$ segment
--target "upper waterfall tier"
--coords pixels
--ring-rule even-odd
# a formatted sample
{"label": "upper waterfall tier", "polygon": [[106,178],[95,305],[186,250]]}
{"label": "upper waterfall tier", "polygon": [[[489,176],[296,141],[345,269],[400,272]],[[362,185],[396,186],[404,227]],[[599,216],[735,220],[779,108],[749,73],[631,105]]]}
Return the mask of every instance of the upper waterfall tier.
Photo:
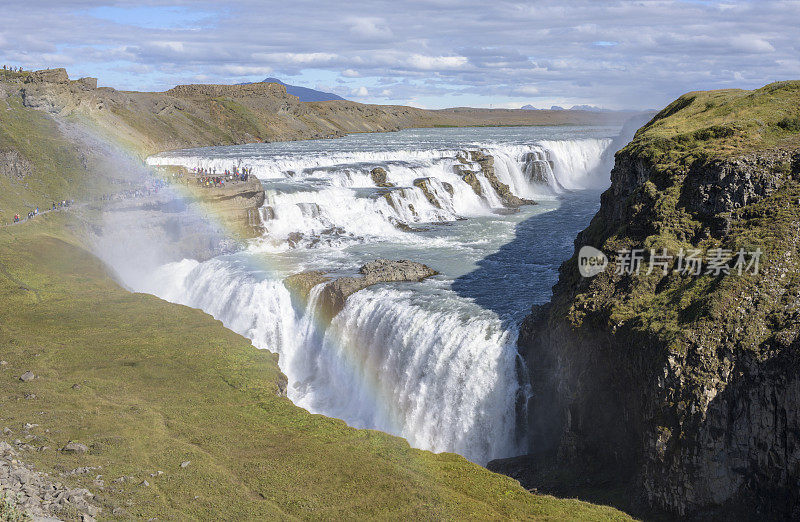
{"label": "upper waterfall tier", "polygon": [[520,206],[555,197],[565,191],[602,187],[608,184],[606,153],[611,141],[606,137],[524,143],[481,144],[459,147],[402,148],[383,150],[337,150],[326,153],[296,154],[266,153],[253,147],[228,148],[230,154],[220,155],[217,150],[201,149],[158,155],[148,160],[151,165],[181,165],[191,170],[222,174],[235,168],[248,168],[262,180],[267,195],[259,214],[265,232],[260,245],[269,248],[293,248],[299,246],[337,245],[354,241],[377,240],[409,241],[408,232],[436,223],[446,223],[465,218],[512,212]]}

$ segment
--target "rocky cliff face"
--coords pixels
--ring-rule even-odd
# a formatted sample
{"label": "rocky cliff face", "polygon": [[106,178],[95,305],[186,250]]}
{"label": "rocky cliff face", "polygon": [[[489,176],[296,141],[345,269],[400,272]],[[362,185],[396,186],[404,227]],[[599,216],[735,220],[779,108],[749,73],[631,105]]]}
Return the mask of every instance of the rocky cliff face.
{"label": "rocky cliff face", "polygon": [[[611,188],[603,194],[600,211],[576,240],[576,255],[562,265],[551,304],[535,308],[522,326],[520,345],[529,366],[534,394],[529,406],[531,457],[492,463],[490,467],[516,476],[534,488],[554,483],[552,469],[568,470],[590,485],[628,489],[629,505],[666,511],[679,516],[704,516],[710,513],[796,518],[800,515],[800,336],[800,135],[781,123],[799,117],[800,82],[785,82],[754,91],[726,91],[688,94],[657,115],[616,158]],[[579,276],[577,250],[586,244],[600,249],[611,259],[608,269],[590,279]],[[761,251],[759,271],[736,269],[737,252]],[[703,260],[699,274],[686,270],[684,253],[698,249]],[[635,273],[618,251],[641,249],[641,271]],[[723,270],[709,270],[717,248],[726,253]]]}

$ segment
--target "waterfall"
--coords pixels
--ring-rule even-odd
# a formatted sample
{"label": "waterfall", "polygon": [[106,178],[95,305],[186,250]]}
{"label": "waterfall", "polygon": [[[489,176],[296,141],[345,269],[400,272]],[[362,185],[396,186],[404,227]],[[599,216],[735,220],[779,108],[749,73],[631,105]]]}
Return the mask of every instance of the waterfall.
{"label": "waterfall", "polygon": [[[265,233],[260,245],[264,249],[283,249],[289,240],[292,247],[318,245],[335,246],[378,239],[409,241],[407,231],[429,223],[453,222],[459,219],[491,215],[504,205],[478,162],[468,161],[475,150],[493,158],[493,175],[518,197],[535,200],[552,198],[565,191],[601,187],[608,184],[608,173],[602,169],[602,155],[611,142],[610,138],[554,141],[541,141],[526,145],[486,144],[467,149],[447,149],[347,152],[297,157],[275,156],[271,158],[250,156],[234,160],[211,156],[161,154],[148,159],[151,165],[182,165],[190,169],[200,168],[222,172],[235,164],[251,167],[262,178],[267,198],[261,212]],[[377,186],[370,172],[378,166],[385,171],[388,186]],[[465,180],[465,173],[473,173],[478,187]]]}
{"label": "waterfall", "polygon": [[[266,198],[260,214],[265,231],[263,237],[253,240],[245,251],[201,261],[187,259],[162,264],[143,277],[144,271],[116,271],[128,287],[206,311],[231,329],[251,339],[256,347],[279,353],[279,365],[289,380],[287,395],[295,404],[317,413],[343,419],[352,426],[383,430],[406,438],[416,448],[457,452],[478,463],[519,453],[527,446],[516,427],[527,389],[520,376],[521,359],[516,350],[517,326],[473,298],[453,290],[453,277],[442,266],[462,274],[514,236],[515,209],[506,209],[500,185],[506,185],[512,195],[541,202],[554,201],[572,191],[608,184],[608,172],[603,172],[600,159],[612,140],[598,138],[515,143],[473,143],[464,147],[397,148],[386,150],[345,150],[334,141],[317,144],[327,150],[315,150],[312,144],[297,144],[298,152],[246,146],[202,149],[166,153],[147,159],[151,165],[178,165],[223,171],[235,165],[250,167],[264,184]],[[283,285],[284,277],[311,267],[346,276],[379,253],[384,256],[429,256],[433,267],[446,273],[421,283],[377,285],[355,293],[329,324],[316,318],[315,307],[321,284],[314,288],[305,307]],[[386,174],[383,182],[372,173],[378,166]],[[544,204],[522,211],[531,215]]]}
{"label": "waterfall", "polygon": [[461,300],[451,291],[432,281],[428,293],[386,286],[367,289],[352,295],[329,326],[314,320],[315,291],[307,311],[293,307],[289,293],[279,279],[260,279],[219,258],[202,263],[187,260],[160,266],[148,284],[140,288],[174,302],[205,310],[231,329],[251,339],[256,347],[278,352],[281,369],[289,379],[288,395],[296,404],[311,411],[343,419],[354,427],[379,429],[405,437],[414,446],[438,451],[454,451],[482,464],[491,459],[510,455],[524,449],[514,432],[516,396],[520,387],[515,376],[517,360],[515,332],[504,329],[497,316]]}

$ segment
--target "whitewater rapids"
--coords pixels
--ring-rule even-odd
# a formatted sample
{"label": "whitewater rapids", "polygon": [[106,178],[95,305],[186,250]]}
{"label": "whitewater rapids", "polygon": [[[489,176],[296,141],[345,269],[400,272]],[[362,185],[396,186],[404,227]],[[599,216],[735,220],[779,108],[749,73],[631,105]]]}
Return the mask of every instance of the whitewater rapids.
{"label": "whitewater rapids", "polygon": [[[607,186],[609,149],[614,130],[603,128],[571,129],[541,128],[534,129],[422,130],[293,144],[270,144],[198,149],[162,154],[148,159],[150,165],[174,165],[223,171],[235,165],[250,167],[262,181],[267,197],[260,214],[266,232],[243,251],[203,261],[185,259],[161,264],[144,276],[117,263],[114,269],[127,287],[206,311],[257,346],[280,354],[280,367],[289,379],[288,396],[296,404],[313,412],[341,418],[353,427],[378,429],[406,438],[414,448],[456,452],[478,463],[522,453],[526,447],[522,416],[529,391],[524,378],[525,368],[516,349],[517,323],[533,301],[544,299],[575,232],[584,226],[597,206],[573,194],[591,194],[591,201],[598,199],[596,190]],[[329,325],[315,318],[317,286],[305,308],[283,285],[284,277],[308,269],[322,269],[336,276],[353,274],[364,262],[380,257],[421,261],[442,274],[422,282],[377,285],[353,294]],[[468,151],[479,151],[493,158],[494,175],[515,195],[539,202],[511,214]],[[520,237],[526,233],[543,234],[538,246],[552,246],[542,254]],[[536,220],[548,215],[567,223],[536,230]],[[380,166],[392,187],[378,187],[370,172]],[[464,178],[464,172],[473,172],[481,189],[479,194]],[[508,280],[519,269],[519,280]]]}

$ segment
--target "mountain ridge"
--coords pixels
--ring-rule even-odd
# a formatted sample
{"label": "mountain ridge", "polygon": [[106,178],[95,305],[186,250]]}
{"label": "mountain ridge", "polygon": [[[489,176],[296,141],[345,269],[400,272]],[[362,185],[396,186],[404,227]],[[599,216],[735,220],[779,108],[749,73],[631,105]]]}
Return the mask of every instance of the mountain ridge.
{"label": "mountain ridge", "polygon": [[345,101],[345,98],[335,94],[306,87],[288,84],[277,78],[269,77],[261,81],[265,83],[277,83],[285,86],[288,94],[298,97],[299,101],[304,102],[339,101]]}

